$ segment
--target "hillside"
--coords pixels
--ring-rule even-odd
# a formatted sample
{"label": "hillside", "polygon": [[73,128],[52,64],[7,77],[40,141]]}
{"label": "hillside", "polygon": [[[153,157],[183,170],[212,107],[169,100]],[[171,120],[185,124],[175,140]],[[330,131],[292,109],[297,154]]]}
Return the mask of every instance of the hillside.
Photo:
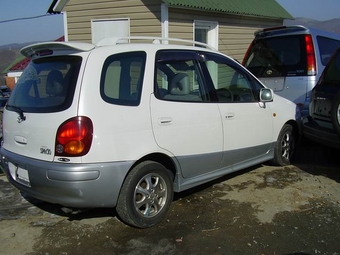
{"label": "hillside", "polygon": [[31,44],[29,43],[26,43],[22,44],[16,44],[4,45],[0,46],[0,85],[5,84],[5,80],[2,74],[2,72],[20,56],[20,49],[25,46]]}
{"label": "hillside", "polygon": [[340,34],[340,19],[333,19],[325,21],[319,21],[311,19],[303,18],[297,18],[294,20],[286,20],[284,21],[284,25],[302,25],[307,27],[311,27],[328,31],[333,32]]}

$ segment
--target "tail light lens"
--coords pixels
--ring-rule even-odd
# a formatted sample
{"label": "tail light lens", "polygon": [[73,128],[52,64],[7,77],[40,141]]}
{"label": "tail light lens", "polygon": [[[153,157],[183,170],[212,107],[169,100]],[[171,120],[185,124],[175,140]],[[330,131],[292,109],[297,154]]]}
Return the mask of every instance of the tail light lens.
{"label": "tail light lens", "polygon": [[88,153],[90,149],[92,143],[93,133],[93,126],[92,122],[89,118],[82,116],[78,117],[75,117],[68,120],[63,123],[58,129],[56,139],[55,156],[82,156]]}
{"label": "tail light lens", "polygon": [[307,58],[307,74],[310,75],[316,75],[316,65],[314,48],[312,39],[311,35],[305,35],[305,39]]}

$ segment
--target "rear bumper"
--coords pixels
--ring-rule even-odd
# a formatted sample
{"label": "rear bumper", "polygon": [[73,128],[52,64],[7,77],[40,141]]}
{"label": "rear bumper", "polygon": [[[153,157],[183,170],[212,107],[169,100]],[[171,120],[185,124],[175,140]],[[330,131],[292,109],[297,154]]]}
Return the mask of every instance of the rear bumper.
{"label": "rear bumper", "polygon": [[321,144],[337,149],[340,149],[340,136],[336,134],[333,130],[325,128],[322,127],[315,122],[310,116],[307,116],[303,118],[302,125],[302,130],[303,136],[310,140],[314,141]]}
{"label": "rear bumper", "polygon": [[121,187],[127,173],[133,162],[94,163],[96,164],[74,164],[66,163],[46,162],[18,155],[1,148],[1,162],[9,182],[21,191],[31,196],[40,200],[69,207],[78,208],[105,207],[115,207]]}

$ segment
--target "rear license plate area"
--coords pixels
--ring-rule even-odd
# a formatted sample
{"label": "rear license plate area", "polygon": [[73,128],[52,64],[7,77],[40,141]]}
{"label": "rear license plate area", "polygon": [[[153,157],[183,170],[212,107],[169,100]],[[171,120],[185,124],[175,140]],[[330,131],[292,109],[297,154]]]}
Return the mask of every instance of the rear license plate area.
{"label": "rear license plate area", "polygon": [[314,103],[314,114],[320,116],[330,118],[331,106],[331,102],[328,100],[315,100]]}
{"label": "rear license plate area", "polygon": [[9,163],[9,167],[10,173],[13,179],[18,182],[26,186],[31,187],[30,183],[29,174],[27,170],[17,166],[11,163]]}

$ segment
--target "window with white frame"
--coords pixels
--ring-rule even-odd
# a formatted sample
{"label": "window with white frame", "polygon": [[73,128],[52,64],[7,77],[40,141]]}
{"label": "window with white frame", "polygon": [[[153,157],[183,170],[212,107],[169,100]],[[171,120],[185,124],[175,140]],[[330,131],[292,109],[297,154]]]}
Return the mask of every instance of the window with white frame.
{"label": "window with white frame", "polygon": [[91,21],[92,43],[96,44],[97,43],[104,38],[111,37],[125,36],[129,36],[130,34],[130,19],[126,18],[124,19],[97,19],[91,20]]}
{"label": "window with white frame", "polygon": [[205,43],[217,49],[218,49],[218,24],[217,22],[205,21],[195,20],[194,23],[194,40],[200,42]]}
{"label": "window with white frame", "polygon": [[[216,49],[218,49],[218,23],[216,22],[204,21],[195,20],[194,23],[194,40],[200,42],[205,43],[215,48]],[[210,70],[211,76],[214,82],[216,82],[218,77],[218,70],[215,65],[208,66],[209,70]]]}

